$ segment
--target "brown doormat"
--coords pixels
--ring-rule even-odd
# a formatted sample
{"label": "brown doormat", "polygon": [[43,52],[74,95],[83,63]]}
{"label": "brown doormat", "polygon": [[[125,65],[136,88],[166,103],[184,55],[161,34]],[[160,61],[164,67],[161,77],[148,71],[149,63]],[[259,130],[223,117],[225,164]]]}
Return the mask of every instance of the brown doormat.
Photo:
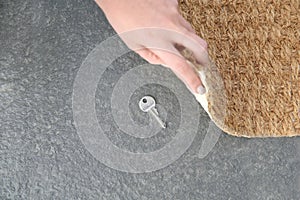
{"label": "brown doormat", "polygon": [[[213,68],[206,73],[206,85],[209,89],[205,97],[208,102],[208,112],[217,125],[226,132],[235,136],[254,137],[269,137],[292,136],[300,135],[300,0],[179,0],[181,14],[189,21],[199,36],[207,41],[209,45],[209,54],[215,65],[220,77],[211,77],[217,75]],[[224,94],[219,92],[223,86]]]}

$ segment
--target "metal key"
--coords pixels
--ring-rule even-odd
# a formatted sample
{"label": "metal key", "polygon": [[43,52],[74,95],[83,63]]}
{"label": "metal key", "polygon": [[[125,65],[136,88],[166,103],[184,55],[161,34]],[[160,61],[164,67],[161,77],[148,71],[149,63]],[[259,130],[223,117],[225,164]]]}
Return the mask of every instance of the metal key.
{"label": "metal key", "polygon": [[140,100],[139,105],[140,109],[144,112],[149,112],[155,119],[160,125],[162,128],[166,128],[166,124],[163,122],[159,116],[157,109],[155,107],[155,99],[153,97],[149,96],[145,96]]}

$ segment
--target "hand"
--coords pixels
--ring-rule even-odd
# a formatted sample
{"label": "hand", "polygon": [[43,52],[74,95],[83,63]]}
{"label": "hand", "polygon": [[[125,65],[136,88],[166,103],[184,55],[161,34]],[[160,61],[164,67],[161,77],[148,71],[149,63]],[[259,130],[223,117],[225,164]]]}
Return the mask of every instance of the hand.
{"label": "hand", "polygon": [[127,45],[129,47],[149,62],[153,64],[160,64],[169,67],[187,86],[192,92],[202,94],[206,92],[204,87],[197,73],[180,54],[179,48],[185,48],[192,52],[198,63],[205,65],[209,60],[207,50],[207,43],[195,34],[195,32],[191,26],[179,13],[177,0],[96,0],[97,4],[101,7],[112,26]]}

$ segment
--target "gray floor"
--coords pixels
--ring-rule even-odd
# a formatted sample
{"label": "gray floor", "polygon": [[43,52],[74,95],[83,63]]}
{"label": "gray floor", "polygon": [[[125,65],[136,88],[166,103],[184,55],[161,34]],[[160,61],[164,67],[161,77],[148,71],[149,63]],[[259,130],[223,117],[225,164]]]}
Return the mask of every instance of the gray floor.
{"label": "gray floor", "polygon": [[[100,43],[115,34],[102,13],[92,0],[56,0],[50,1],[40,0],[8,1],[0,0],[0,163],[0,199],[205,199],[300,199],[300,138],[264,139],[253,139],[237,138],[222,134],[212,151],[203,160],[197,157],[209,120],[207,116],[199,106],[200,111],[199,126],[194,127],[198,132],[188,150],[177,160],[164,168],[148,173],[132,173],[119,171],[107,166],[94,157],[81,140],[75,126],[72,107],[73,85],[79,68],[90,52]],[[134,152],[150,152],[160,148],[175,136],[174,132],[181,117],[179,112],[180,106],[175,95],[165,87],[158,84],[150,84],[140,87],[132,95],[129,107],[132,118],[137,124],[145,125],[149,118],[138,110],[135,102],[144,94],[153,94],[161,104],[173,108],[168,110],[169,130],[147,139],[138,139],[121,132],[114,123],[109,106],[112,89],[119,78],[128,70],[145,63],[140,57],[131,52],[119,58],[106,70],[106,74],[99,82],[96,95],[96,110],[99,123],[105,128],[107,137],[119,148]],[[192,104],[196,103],[194,99],[190,99]],[[161,75],[167,77],[167,72]]]}

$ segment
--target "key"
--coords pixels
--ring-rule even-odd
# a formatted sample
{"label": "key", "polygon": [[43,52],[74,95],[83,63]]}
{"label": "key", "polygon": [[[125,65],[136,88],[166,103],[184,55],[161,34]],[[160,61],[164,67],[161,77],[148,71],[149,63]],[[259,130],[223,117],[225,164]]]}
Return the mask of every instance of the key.
{"label": "key", "polygon": [[155,107],[155,99],[153,97],[149,96],[145,96],[140,100],[139,105],[140,109],[144,112],[148,112],[152,115],[162,128],[166,128],[166,124],[162,121],[156,108]]}

